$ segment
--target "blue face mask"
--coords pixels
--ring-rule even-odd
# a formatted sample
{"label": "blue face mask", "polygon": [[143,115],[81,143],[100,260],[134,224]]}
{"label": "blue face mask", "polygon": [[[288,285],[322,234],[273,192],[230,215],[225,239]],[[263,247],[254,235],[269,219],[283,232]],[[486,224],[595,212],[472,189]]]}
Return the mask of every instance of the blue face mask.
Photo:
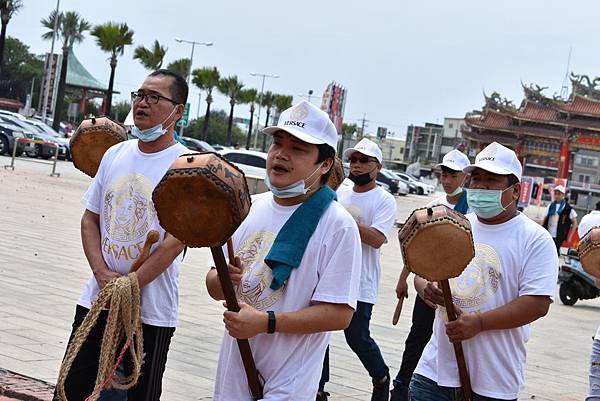
{"label": "blue face mask", "polygon": [[508,208],[508,207],[514,200],[510,202],[507,206],[503,206],[501,199],[504,192],[512,188],[512,186],[504,190],[471,189],[467,190],[467,201],[470,209],[479,217],[486,219],[490,219],[496,217]]}
{"label": "blue face mask", "polygon": [[140,140],[145,143],[152,142],[156,140],[167,132],[170,127],[174,124],[174,122],[170,124],[164,129],[162,124],[166,121],[172,116],[176,109],[175,107],[170,114],[163,120],[163,122],[153,127],[144,130],[140,130],[136,125],[132,129],[131,134],[136,137]]}
{"label": "blue face mask", "polygon": [[272,192],[275,197],[284,199],[291,198],[299,196],[304,195],[310,191],[310,188],[305,188],[305,181],[311,178],[320,168],[322,163],[310,176],[304,179],[292,184],[285,187],[275,187],[270,181],[267,173],[264,180],[266,187]]}

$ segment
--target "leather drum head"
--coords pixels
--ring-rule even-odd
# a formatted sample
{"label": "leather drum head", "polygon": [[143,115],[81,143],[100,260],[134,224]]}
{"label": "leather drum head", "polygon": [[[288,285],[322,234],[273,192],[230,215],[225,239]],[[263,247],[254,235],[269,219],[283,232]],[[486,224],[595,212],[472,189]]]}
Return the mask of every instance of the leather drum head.
{"label": "leather drum head", "polygon": [[206,152],[183,155],[178,158],[159,183],[153,193],[153,201],[161,226],[168,232],[190,247],[215,247],[223,245],[231,236],[248,214],[251,203],[249,193],[243,172],[215,153]]}
{"label": "leather drum head", "polygon": [[580,242],[578,248],[580,261],[585,271],[589,274],[597,278],[600,278],[600,227],[595,227],[586,234]]}
{"label": "leather drum head", "polygon": [[475,255],[470,223],[463,215],[442,205],[431,208],[416,209],[411,215],[399,233],[399,238],[405,265],[412,272],[430,281],[441,281],[459,276],[470,262]]}
{"label": "leather drum head", "polygon": [[337,190],[345,178],[345,175],[342,162],[340,158],[336,157],[334,159],[334,163],[331,169],[331,173],[329,178],[326,184],[335,191]]}
{"label": "leather drum head", "polygon": [[82,121],[80,125],[70,141],[70,148],[74,166],[81,171],[91,177],[95,177],[104,153],[112,146],[116,144],[127,140],[127,134],[125,129],[120,125],[107,117],[99,117]]}

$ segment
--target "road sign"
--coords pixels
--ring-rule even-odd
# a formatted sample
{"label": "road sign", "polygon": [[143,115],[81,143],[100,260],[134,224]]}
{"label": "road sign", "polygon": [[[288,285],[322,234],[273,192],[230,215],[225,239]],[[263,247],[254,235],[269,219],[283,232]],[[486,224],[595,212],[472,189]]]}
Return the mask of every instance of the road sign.
{"label": "road sign", "polygon": [[177,126],[180,127],[184,127],[188,126],[189,119],[190,103],[186,103],[184,110],[184,112],[182,118],[178,121]]}

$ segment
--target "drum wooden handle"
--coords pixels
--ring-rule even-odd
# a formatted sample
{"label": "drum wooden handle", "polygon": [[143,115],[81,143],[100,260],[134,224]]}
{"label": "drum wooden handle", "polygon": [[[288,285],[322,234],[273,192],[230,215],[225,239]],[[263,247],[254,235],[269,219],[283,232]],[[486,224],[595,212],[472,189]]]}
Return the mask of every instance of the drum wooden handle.
{"label": "drum wooden handle", "polygon": [[395,325],[398,323],[402,308],[404,300],[405,297],[400,297],[402,298],[399,298],[395,309],[392,321],[392,324]]}
{"label": "drum wooden handle", "polygon": [[159,232],[155,230],[152,230],[148,232],[145,243],[144,242],[143,248],[140,254],[132,264],[129,273],[137,271],[142,264],[147,260],[150,255],[150,250],[153,244],[159,240],[160,236]]}
{"label": "drum wooden handle", "polygon": [[[211,251],[216,268],[218,276],[227,306],[228,311],[238,312],[240,309],[229,273],[226,261],[221,247],[210,247]],[[259,375],[252,355],[248,339],[237,339],[238,346],[243,363],[251,393],[254,400],[258,400],[263,398],[263,389],[259,379]]]}
{"label": "drum wooden handle", "polygon": [[[460,380],[464,398],[465,401],[472,401],[472,394],[470,380],[463,352],[462,343],[458,342],[453,344],[458,367]],[[445,306],[449,322],[450,321],[455,321],[457,318],[450,287],[448,280],[441,280],[440,284],[443,293]]]}
{"label": "drum wooden handle", "polygon": [[233,264],[234,262],[235,256],[233,248],[232,240],[231,238],[227,240],[227,249],[228,253],[229,263]]}

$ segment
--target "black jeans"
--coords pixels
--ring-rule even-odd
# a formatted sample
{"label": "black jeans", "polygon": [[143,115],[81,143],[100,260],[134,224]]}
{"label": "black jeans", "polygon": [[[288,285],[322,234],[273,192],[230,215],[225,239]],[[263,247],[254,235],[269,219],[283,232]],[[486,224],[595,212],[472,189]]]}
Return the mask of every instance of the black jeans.
{"label": "black jeans", "polygon": [[[144,358],[138,383],[127,392],[127,401],[159,401],[162,390],[162,378],[165,368],[169,347],[175,328],[167,327],[160,327],[142,324],[143,334]],[[106,322],[108,311],[102,311],[96,324],[83,344],[72,365],[65,382],[65,393],[69,401],[83,401],[93,393],[98,370],[102,339]],[[82,323],[89,310],[78,304],[76,311],[69,343],[70,344],[77,329]],[[126,352],[124,358],[125,374],[130,375],[132,367],[129,352]],[[58,399],[55,391],[54,400]]]}
{"label": "black jeans", "polygon": [[432,335],[433,323],[435,316],[435,309],[430,308],[418,295],[415,295],[415,301],[412,316],[412,323],[410,331],[405,342],[405,346],[399,371],[394,381],[394,387],[409,386],[411,378],[425,347]]}

